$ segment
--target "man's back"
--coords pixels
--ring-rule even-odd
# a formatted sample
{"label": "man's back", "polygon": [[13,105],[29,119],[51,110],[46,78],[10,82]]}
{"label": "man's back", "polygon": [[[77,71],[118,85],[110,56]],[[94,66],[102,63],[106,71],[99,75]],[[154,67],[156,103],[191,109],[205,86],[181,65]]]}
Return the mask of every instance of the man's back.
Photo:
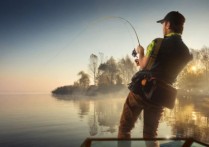
{"label": "man's back", "polygon": [[189,50],[185,44],[183,42],[180,34],[172,33],[174,34],[167,35],[163,40],[160,48],[155,62],[151,69],[151,73],[152,72],[154,76],[167,82],[172,84],[176,79],[178,75],[185,65],[190,61],[192,57],[189,52]]}

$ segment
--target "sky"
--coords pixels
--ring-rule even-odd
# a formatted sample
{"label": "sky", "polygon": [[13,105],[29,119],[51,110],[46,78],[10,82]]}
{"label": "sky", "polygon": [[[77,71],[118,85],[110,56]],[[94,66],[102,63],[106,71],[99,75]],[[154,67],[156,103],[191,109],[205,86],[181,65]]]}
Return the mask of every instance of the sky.
{"label": "sky", "polygon": [[117,60],[127,55],[131,55],[131,51],[138,45],[137,40],[133,30],[127,22],[116,17],[121,17],[129,21],[134,27],[139,38],[140,44],[146,48],[149,43],[155,38],[159,37],[163,37],[162,28],[161,24],[155,22],[161,19],[170,11],[178,11],[184,15],[186,20],[182,37],[185,43],[189,48],[196,49],[200,49],[205,46],[209,47],[209,0],[177,0],[173,1],[169,0],[90,0],[12,0],[0,0],[0,94],[33,93],[49,93],[57,87],[72,84],[79,79],[78,72],[82,70],[88,73],[89,58],[92,53],[98,55],[103,52],[105,60],[112,56]]}

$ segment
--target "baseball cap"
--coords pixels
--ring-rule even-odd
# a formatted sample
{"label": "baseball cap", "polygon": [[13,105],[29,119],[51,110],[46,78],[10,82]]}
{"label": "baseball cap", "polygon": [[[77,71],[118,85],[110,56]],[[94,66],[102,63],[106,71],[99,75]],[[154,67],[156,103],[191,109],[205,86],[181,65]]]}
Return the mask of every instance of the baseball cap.
{"label": "baseball cap", "polygon": [[159,23],[163,23],[164,21],[168,21],[174,24],[175,25],[183,25],[185,21],[185,17],[180,13],[177,11],[172,11],[170,12],[162,19],[156,22]]}

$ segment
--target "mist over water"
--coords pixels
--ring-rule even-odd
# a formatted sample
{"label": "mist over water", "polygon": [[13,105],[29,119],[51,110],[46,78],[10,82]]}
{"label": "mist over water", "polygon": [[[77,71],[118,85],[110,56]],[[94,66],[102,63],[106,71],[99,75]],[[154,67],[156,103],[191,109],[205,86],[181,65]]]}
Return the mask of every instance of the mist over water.
{"label": "mist over water", "polygon": [[[122,95],[111,94],[107,95],[100,95],[96,97],[71,97],[67,96],[59,97],[55,97],[51,95],[0,95],[0,146],[78,146],[88,137],[117,137],[118,125],[123,106],[127,93],[123,93]],[[185,96],[183,97],[178,97],[175,108],[171,110],[166,109],[160,122],[158,137],[193,137],[198,140],[208,143],[209,141],[209,104],[208,106],[209,97],[199,97]],[[143,113],[139,118],[132,133],[132,137],[142,137],[143,119]]]}

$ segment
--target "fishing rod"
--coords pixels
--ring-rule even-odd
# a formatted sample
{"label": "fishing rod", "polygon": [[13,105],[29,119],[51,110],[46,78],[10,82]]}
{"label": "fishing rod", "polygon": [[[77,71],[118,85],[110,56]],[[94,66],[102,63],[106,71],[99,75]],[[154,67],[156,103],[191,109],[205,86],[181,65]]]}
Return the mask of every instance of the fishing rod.
{"label": "fishing rod", "polygon": [[138,43],[138,45],[140,45],[139,38],[136,31],[134,27],[130,22],[131,21],[129,21],[122,17],[117,16],[113,16],[111,17],[117,18],[123,20],[129,24],[133,30],[137,39]]}
{"label": "fishing rod", "polygon": [[[131,21],[129,21],[122,17],[116,16],[111,16],[108,18],[116,18],[122,20],[126,22],[130,25],[134,32],[138,42],[139,47],[140,45],[139,38],[136,31],[134,27],[130,22]],[[137,53],[135,49],[135,47],[132,52],[132,56],[137,59],[138,57],[137,58]],[[137,62],[137,60],[134,61]]]}

